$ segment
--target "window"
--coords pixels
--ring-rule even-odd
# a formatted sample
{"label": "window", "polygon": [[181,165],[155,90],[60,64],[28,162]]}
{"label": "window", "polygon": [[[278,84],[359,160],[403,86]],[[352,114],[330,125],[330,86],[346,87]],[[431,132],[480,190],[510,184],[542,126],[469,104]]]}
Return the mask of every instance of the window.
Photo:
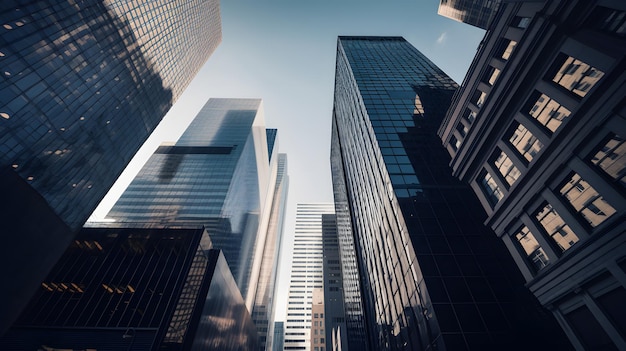
{"label": "window", "polygon": [[480,108],[484,103],[486,99],[487,94],[486,93],[479,90],[476,90],[470,101],[471,102],[475,105]]}
{"label": "window", "polygon": [[502,199],[504,195],[502,191],[498,186],[496,182],[488,171],[484,171],[480,178],[480,182],[489,203],[494,206]]}
{"label": "window", "polygon": [[511,24],[514,27],[523,29],[527,28],[530,23],[530,18],[528,17],[515,16]]}
{"label": "window", "polygon": [[504,179],[505,179],[509,186],[513,185],[519,177],[521,173],[513,164],[510,158],[502,150],[499,155],[494,159],[494,165],[498,170]]}
{"label": "window", "polygon": [[549,260],[546,256],[544,251],[537,241],[534,236],[526,226],[524,226],[516,233],[515,237],[518,243],[523,250],[527,257],[528,262],[532,265],[536,272],[539,271],[548,265]]}
{"label": "window", "polygon": [[493,85],[497,79],[500,73],[500,70],[494,67],[490,66],[488,66],[488,68],[485,73],[483,79],[484,82],[491,86],[493,86]]}
{"label": "window", "polygon": [[588,20],[587,25],[592,28],[602,31],[620,36],[626,36],[626,11],[622,11],[601,6],[597,6],[593,11]]}
{"label": "window", "polygon": [[470,125],[475,121],[477,113],[467,108],[464,113],[463,118],[468,121]]}
{"label": "window", "polygon": [[562,56],[563,62],[558,71],[553,77],[552,80],[566,89],[583,98],[597,82],[603,77],[604,73],[589,65],[575,58],[566,56]]}
{"label": "window", "polygon": [[517,43],[515,41],[504,38],[502,38],[497,48],[495,53],[495,57],[500,58],[504,60],[508,60],[510,57]]}
{"label": "window", "polygon": [[457,137],[453,135],[450,139],[450,144],[454,150],[454,151],[458,151],[459,148],[461,144],[461,141],[456,138]]}
{"label": "window", "polygon": [[618,135],[612,134],[601,145],[592,157],[591,162],[598,167],[620,185],[626,188],[626,144],[622,138]]}
{"label": "window", "polygon": [[553,240],[563,252],[571,248],[573,245],[579,241],[578,237],[564,221],[561,217],[551,205],[546,203],[534,216],[546,232]]}
{"label": "window", "polygon": [[560,192],[583,218],[593,227],[599,225],[616,212],[614,208],[604,200],[600,194],[576,173],[573,173],[567,183],[561,188]]}
{"label": "window", "polygon": [[531,99],[531,106],[528,112],[533,118],[552,132],[555,132],[563,122],[565,120],[570,116],[570,111],[546,95],[536,92]]}
{"label": "window", "polygon": [[529,131],[521,124],[518,124],[517,128],[513,132],[509,140],[510,142],[528,162],[532,161],[537,153],[543,148],[543,144]]}
{"label": "window", "polygon": [[467,135],[468,129],[463,123],[459,122],[456,128],[459,133],[463,138]]}

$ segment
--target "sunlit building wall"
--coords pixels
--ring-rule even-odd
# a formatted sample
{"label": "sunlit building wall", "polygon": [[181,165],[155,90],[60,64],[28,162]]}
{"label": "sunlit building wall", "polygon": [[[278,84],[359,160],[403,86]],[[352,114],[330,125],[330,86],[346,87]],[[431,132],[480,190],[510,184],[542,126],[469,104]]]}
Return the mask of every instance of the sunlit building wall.
{"label": "sunlit building wall", "polygon": [[493,20],[502,1],[504,0],[441,0],[438,9],[438,14],[451,19],[478,27],[483,29],[487,29],[489,25]]}
{"label": "sunlit building wall", "polygon": [[[485,214],[470,187],[454,178],[448,165],[450,159],[436,133],[457,86],[449,77],[401,37],[338,37],[333,119],[332,168],[336,195],[343,190],[337,205],[348,219],[341,223],[350,223],[361,288],[362,323],[370,350],[424,350],[499,349],[515,350],[567,348],[567,341],[552,318],[523,287],[524,282],[503,244],[481,223]],[[346,322],[348,334],[355,330]],[[346,312],[346,318],[358,316]]]}
{"label": "sunlit building wall", "polygon": [[277,160],[276,156],[271,168],[261,99],[210,99],[175,144],[163,144],[153,154],[110,211],[107,218],[118,223],[138,223],[155,227],[173,227],[206,226],[215,248],[222,250],[248,308],[252,310],[266,237],[270,206],[274,194]]}
{"label": "sunlit building wall", "polygon": [[220,250],[213,249],[205,228],[187,229],[171,229],[127,228],[111,226],[83,229],[52,270],[16,322],[0,340],[0,348],[7,350],[158,350],[206,350],[223,351],[250,350],[257,346],[257,332],[240,293]]}
{"label": "sunlit building wall", "polygon": [[0,277],[12,283],[4,290],[0,310],[0,333],[10,324],[133,156],[221,41],[219,1],[194,0],[190,1],[163,0],[144,2],[86,0],[78,2],[61,0],[52,2],[3,1],[0,7],[0,60],[2,67],[0,78],[0,218],[3,223],[3,239],[0,251]]}
{"label": "sunlit building wall", "polygon": [[484,39],[460,90],[439,130],[439,135],[452,158],[450,164],[456,177],[470,184],[488,215],[485,221],[505,244],[534,295],[553,313],[574,346],[579,350],[626,349],[626,322],[624,315],[626,296],[626,143],[626,109],[624,103],[626,87],[626,4],[621,1],[558,1],[542,2],[522,1],[505,3]]}
{"label": "sunlit building wall", "polygon": [[283,351],[284,343],[284,322],[280,321],[275,322],[273,333],[275,333],[274,334],[272,346],[272,351]]}
{"label": "sunlit building wall", "polygon": [[284,350],[302,350],[311,351],[311,343],[315,337],[311,334],[313,294],[314,289],[324,289],[323,255],[323,232],[327,226],[331,230],[336,226],[335,221],[327,222],[323,220],[324,216],[334,214],[334,205],[329,203],[313,203],[311,204],[298,204],[297,207],[290,281],[287,305],[287,315],[285,323],[285,329]]}

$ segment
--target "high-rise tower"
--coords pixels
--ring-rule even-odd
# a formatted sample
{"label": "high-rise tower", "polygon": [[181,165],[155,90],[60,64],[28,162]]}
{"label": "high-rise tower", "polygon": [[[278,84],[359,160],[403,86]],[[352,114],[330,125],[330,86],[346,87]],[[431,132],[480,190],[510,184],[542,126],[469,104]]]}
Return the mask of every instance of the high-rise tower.
{"label": "high-rise tower", "polygon": [[190,227],[205,226],[215,247],[222,250],[239,288],[247,303],[248,309],[252,310],[265,242],[276,175],[276,167],[271,172],[270,161],[277,167],[278,155],[268,156],[268,150],[277,153],[277,147],[268,147],[261,99],[210,99],[201,110],[177,142],[173,145],[163,144],[156,150],[113,207],[107,217],[125,225],[136,223],[153,227]]}
{"label": "high-rise tower", "polygon": [[[371,350],[429,350],[494,349],[525,350],[531,347],[549,349],[562,344],[562,336],[555,324],[523,288],[523,281],[502,244],[482,223],[485,215],[470,188],[453,177],[448,166],[449,158],[437,136],[437,129],[445,114],[457,84],[401,37],[341,37],[338,39],[331,155],[337,210],[341,215],[340,227],[349,225],[351,230],[341,229],[339,240],[341,251],[354,250],[354,254],[341,254],[345,268],[344,286],[347,293],[346,306],[357,307],[354,311],[346,311],[348,339],[352,333],[364,333]],[[359,294],[352,293],[359,286]]]}
{"label": "high-rise tower", "polygon": [[0,257],[0,277],[10,282],[3,291],[1,300],[0,332],[16,317],[20,310],[139,148],[221,41],[219,2],[214,0],[132,2],[112,0],[46,2],[6,1],[0,5],[0,61],[3,67],[0,82],[0,217],[3,224]]}
{"label": "high-rise tower", "polygon": [[626,39],[626,3],[617,1],[562,1],[542,2],[528,1],[505,2],[480,47],[439,131],[440,136],[451,157],[450,165],[454,175],[471,186],[488,215],[485,222],[505,244],[537,299],[553,313],[576,349],[626,349],[626,141]]}

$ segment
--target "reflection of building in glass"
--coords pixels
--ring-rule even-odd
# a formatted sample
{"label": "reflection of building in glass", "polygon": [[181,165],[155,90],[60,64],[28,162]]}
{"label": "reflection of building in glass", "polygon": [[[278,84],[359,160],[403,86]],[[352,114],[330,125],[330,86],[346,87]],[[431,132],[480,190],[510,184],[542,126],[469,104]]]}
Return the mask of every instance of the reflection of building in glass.
{"label": "reflection of building in glass", "polygon": [[0,77],[0,219],[3,223],[3,233],[21,233],[3,236],[0,254],[3,280],[12,281],[10,289],[5,290],[0,321],[0,332],[14,319],[42,280],[136,152],[222,39],[218,1],[168,1],[133,2],[112,0],[62,1],[53,2],[3,3],[1,10],[0,61],[3,65]]}
{"label": "reflection of building in glass", "polygon": [[74,350],[95,349],[118,350],[249,350],[256,346],[257,338],[256,329],[220,250],[211,249],[211,242],[205,229],[150,229],[109,227],[109,228],[84,228],[52,270],[16,322],[0,340],[2,349],[69,349]]}
{"label": "reflection of building in glass", "polygon": [[[624,105],[626,86],[625,60],[626,6],[623,2],[563,1],[537,2],[505,2],[485,37],[464,82],[439,130],[439,134],[452,158],[451,165],[455,176],[471,185],[488,214],[486,222],[503,241],[539,302],[551,310],[576,349],[626,349],[626,323],[623,312],[626,299],[626,185],[626,145],[626,111]],[[471,99],[479,91],[487,94],[483,106],[477,106]],[[499,54],[503,46],[513,42],[517,44],[505,59]],[[500,71],[498,78],[487,84],[488,75],[495,69]],[[490,174],[494,183],[485,186],[484,174]],[[504,168],[500,162],[505,157],[510,166]]]}
{"label": "reflection of building in glass", "polygon": [[[380,350],[479,349],[525,350],[532,349],[556,349],[565,342],[556,324],[523,288],[523,280],[502,244],[481,222],[485,215],[470,188],[451,175],[448,163],[450,159],[437,136],[437,131],[457,86],[450,78],[401,37],[340,37],[338,41],[331,155],[338,218],[339,240],[346,295],[346,329],[348,341],[356,339],[352,334],[362,337],[360,349]],[[353,293],[360,286],[360,296]]]}
{"label": "reflection of building in glass", "polygon": [[[271,210],[261,265],[258,282],[256,286],[256,295],[252,313],[253,320],[259,332],[259,350],[272,350],[275,303],[275,291],[279,270],[280,250],[282,241],[284,217],[288,191],[287,154],[276,154],[270,151],[270,155],[277,158],[277,172],[275,185],[271,199]],[[268,143],[274,149],[278,149],[275,141],[277,129],[268,129]]]}
{"label": "reflection of building in glass", "polygon": [[[161,145],[150,158],[113,207],[107,216],[119,223],[140,223],[154,227],[177,227],[202,226],[206,227],[215,248],[222,250],[248,308],[252,310],[267,231],[271,206],[275,191],[275,182],[278,162],[277,147],[268,148],[261,99],[210,99],[174,145]],[[268,154],[268,150],[272,150],[272,158]]]}
{"label": "reflection of building in glass", "polygon": [[438,10],[438,14],[460,22],[466,23],[486,30],[495,16],[502,0],[440,0],[440,4]]}
{"label": "reflection of building in glass", "polygon": [[280,321],[282,322],[275,322],[274,329],[274,334],[272,346],[272,351],[283,351],[284,345],[284,322]]}
{"label": "reflection of building in glass", "polygon": [[[311,344],[318,338],[316,345],[320,345],[320,338],[325,338],[325,335],[314,335],[311,327],[313,323],[312,307],[314,291],[318,291],[318,295],[323,295],[325,275],[324,268],[324,246],[323,241],[325,232],[336,232],[336,222],[334,218],[333,204],[314,204],[298,204],[297,208],[290,282],[287,306],[287,318],[285,324],[285,335],[284,346],[285,350],[303,350],[312,351]],[[319,314],[315,322],[319,325]]]}

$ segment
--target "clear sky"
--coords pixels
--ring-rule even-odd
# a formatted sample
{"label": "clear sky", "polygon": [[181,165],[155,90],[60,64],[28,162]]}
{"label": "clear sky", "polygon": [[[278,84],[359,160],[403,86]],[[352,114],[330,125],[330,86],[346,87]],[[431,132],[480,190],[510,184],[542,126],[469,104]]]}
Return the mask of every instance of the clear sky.
{"label": "clear sky", "polygon": [[437,15],[438,0],[320,0],[310,1],[266,0],[223,0],[221,4],[223,32],[223,41],[144,146],[94,213],[94,218],[103,218],[147,159],[161,142],[176,140],[210,97],[233,98],[262,98],[264,102],[265,120],[268,128],[278,128],[279,151],[288,154],[288,170],[290,185],[284,236],[276,320],[284,320],[286,306],[296,208],[297,203],[332,202],[332,190],[329,159],[336,45],[337,35],[353,35],[402,36],[460,84],[482,38],[485,31]]}

